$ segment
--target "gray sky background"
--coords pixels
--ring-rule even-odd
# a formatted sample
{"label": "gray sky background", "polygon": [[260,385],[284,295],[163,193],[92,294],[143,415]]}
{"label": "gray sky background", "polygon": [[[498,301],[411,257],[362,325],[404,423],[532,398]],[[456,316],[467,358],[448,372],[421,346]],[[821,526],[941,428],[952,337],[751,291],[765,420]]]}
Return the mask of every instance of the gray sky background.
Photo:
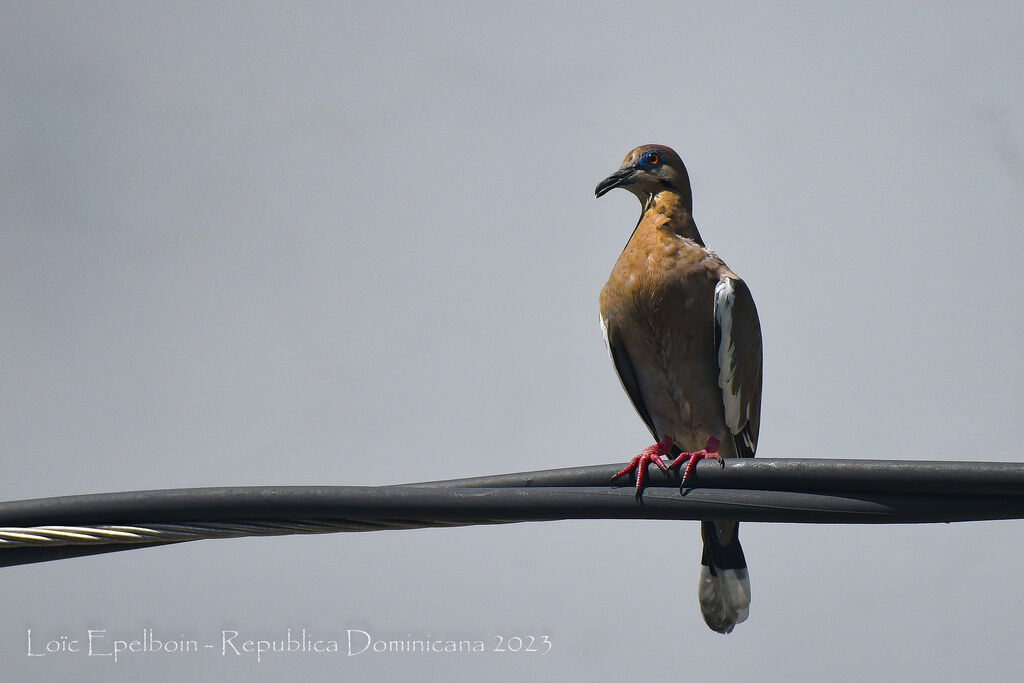
{"label": "gray sky background", "polygon": [[[751,285],[766,338],[761,456],[1007,460],[1022,459],[1024,187],[1024,11],[1020,4],[643,4],[83,4],[3,3],[0,7],[0,438],[2,500],[119,490],[246,484],[380,484],[623,461],[650,442],[610,367],[598,328],[597,296],[639,213],[626,191],[595,201],[592,188],[636,145],[656,141],[678,149],[693,178],[696,220],[706,240]],[[106,680],[510,680],[855,680],[1020,679],[1023,548],[1020,522],[893,527],[744,525],[753,590],[751,617],[727,638],[707,630],[695,601],[700,542],[696,523],[620,521],[205,542],[1,570],[0,667],[7,678]],[[547,634],[555,645],[549,654],[248,656],[26,657],[28,628],[40,639],[107,628],[111,638],[186,637],[217,643],[223,628],[253,639],[282,639],[287,627],[342,641],[348,628],[382,637],[494,638]]]}

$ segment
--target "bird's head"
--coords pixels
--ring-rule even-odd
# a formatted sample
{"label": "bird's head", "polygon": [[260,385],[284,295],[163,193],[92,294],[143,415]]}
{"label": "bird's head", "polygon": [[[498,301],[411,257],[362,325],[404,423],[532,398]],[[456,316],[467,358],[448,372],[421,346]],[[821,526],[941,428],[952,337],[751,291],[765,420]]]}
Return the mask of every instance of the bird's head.
{"label": "bird's head", "polygon": [[661,192],[674,192],[680,196],[688,211],[692,211],[692,196],[688,174],[684,164],[676,152],[667,146],[650,144],[635,148],[625,158],[619,169],[598,184],[595,190],[596,197],[600,197],[612,189],[622,187],[636,195],[642,204],[646,204],[648,198]]}

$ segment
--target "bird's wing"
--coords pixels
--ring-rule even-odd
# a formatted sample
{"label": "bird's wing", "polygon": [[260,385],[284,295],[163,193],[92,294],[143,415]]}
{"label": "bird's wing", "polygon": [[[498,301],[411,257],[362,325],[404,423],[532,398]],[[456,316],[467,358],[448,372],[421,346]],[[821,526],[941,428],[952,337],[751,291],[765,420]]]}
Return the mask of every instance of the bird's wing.
{"label": "bird's wing", "polygon": [[644,402],[634,366],[624,345],[620,343],[608,319],[602,313],[601,318],[601,326],[606,346],[622,385],[638,413],[650,430],[656,441],[661,438],[656,431],[649,412]]}
{"label": "bird's wing", "polygon": [[737,454],[742,457],[753,457],[757,447],[762,381],[762,342],[759,321],[752,297],[745,283],[736,276],[723,276],[715,287],[715,340],[719,373],[718,384],[722,391],[726,425],[734,438]]}

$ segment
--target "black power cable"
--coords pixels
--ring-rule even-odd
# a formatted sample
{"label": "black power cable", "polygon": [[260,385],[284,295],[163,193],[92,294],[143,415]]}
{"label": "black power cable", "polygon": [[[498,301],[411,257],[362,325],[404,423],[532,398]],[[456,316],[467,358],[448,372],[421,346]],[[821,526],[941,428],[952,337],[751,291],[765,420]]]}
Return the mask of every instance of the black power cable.
{"label": "black power cable", "polygon": [[144,491],[69,496],[0,503],[0,567],[207,538],[416,528],[574,519],[734,519],[742,521],[821,523],[922,523],[1024,518],[1024,463],[1005,463],[761,458],[698,463],[691,488],[680,494],[677,472],[667,476],[652,466],[642,501],[636,500],[629,480],[609,484],[620,465],[603,465],[390,486],[227,487]]}

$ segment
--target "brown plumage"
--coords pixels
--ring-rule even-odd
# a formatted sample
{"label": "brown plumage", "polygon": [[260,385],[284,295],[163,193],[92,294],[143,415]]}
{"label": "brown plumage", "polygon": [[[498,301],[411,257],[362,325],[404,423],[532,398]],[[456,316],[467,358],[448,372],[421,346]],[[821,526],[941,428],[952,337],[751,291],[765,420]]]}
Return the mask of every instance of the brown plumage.
{"label": "brown plumage", "polygon": [[[672,149],[657,145],[645,145],[630,151],[619,170],[597,186],[597,197],[618,186],[630,190],[640,199],[644,211],[599,297],[602,323],[609,351],[626,392],[658,443],[640,454],[621,474],[637,470],[637,495],[642,492],[643,476],[649,461],[666,470],[661,455],[679,455],[668,468],[687,463],[684,484],[695,462],[702,457],[753,457],[758,436],[761,384],[761,335],[756,310],[746,285],[719,257],[706,248],[692,217],[692,198],[686,166]],[[726,633],[746,618],[749,604],[749,584],[735,521],[702,522],[705,548],[699,595],[704,619],[713,630]]]}

